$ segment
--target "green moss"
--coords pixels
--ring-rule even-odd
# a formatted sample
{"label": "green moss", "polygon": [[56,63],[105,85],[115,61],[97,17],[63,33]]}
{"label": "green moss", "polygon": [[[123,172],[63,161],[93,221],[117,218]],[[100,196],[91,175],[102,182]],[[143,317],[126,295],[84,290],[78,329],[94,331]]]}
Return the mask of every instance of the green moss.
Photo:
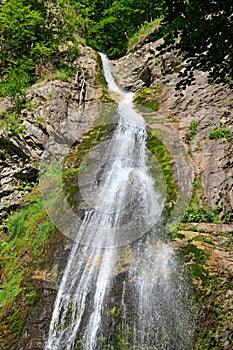
{"label": "green moss", "polygon": [[[44,255],[46,246],[49,239],[56,231],[54,224],[48,218],[44,209],[42,200],[39,195],[39,192],[36,188],[24,201],[24,207],[14,214],[8,217],[3,223],[3,227],[5,232],[4,238],[1,243],[1,255],[0,255],[2,270],[2,288],[0,296],[1,311],[0,316],[2,326],[6,328],[5,338],[10,334],[14,334],[14,338],[20,336],[30,311],[37,301],[38,297],[37,292],[34,290],[30,281],[33,272],[40,262]],[[19,305],[23,305],[23,308],[19,307]]]}
{"label": "green moss", "polygon": [[[105,114],[105,122],[102,123],[89,131],[83,135],[83,141],[74,148],[70,150],[70,152],[67,156],[64,163],[63,172],[63,184],[66,195],[68,202],[72,208],[77,208],[78,204],[76,200],[76,196],[79,192],[78,179],[79,172],[83,169],[82,164],[83,157],[95,146],[102,140],[109,138],[114,127],[114,124],[107,124],[108,118],[112,118],[112,105],[110,108],[109,115]],[[102,121],[102,117],[100,114],[99,121]]]}
{"label": "green moss", "polygon": [[159,110],[159,103],[158,98],[160,94],[161,96],[162,90],[162,88],[158,86],[159,87],[148,88],[144,88],[135,94],[134,102],[140,110],[141,107],[139,106],[142,106],[152,110],[157,111]]}
{"label": "green moss", "polygon": [[[169,152],[165,145],[163,144],[161,140],[160,141],[156,135],[157,135],[156,130],[154,130],[148,133],[147,146],[150,152],[156,156],[160,164],[163,171],[163,175],[165,179],[166,185],[167,201],[167,205],[171,206],[170,207],[170,211],[177,199],[177,189],[175,183],[173,179],[172,158],[169,154]],[[153,168],[152,171],[153,173]]]}
{"label": "green moss", "polygon": [[[180,248],[178,252],[190,279],[193,290],[196,314],[195,335],[195,350],[203,349],[207,350],[208,349],[223,350],[223,345],[226,340],[224,340],[225,336],[224,334],[230,330],[232,320],[231,299],[228,295],[227,297],[228,291],[232,289],[232,279],[231,272],[224,268],[222,270],[217,261],[210,259],[211,255],[214,250],[214,243],[211,238],[203,237],[198,236],[188,240]],[[199,246],[198,242],[196,242],[201,240],[209,245],[207,252],[206,246]],[[185,236],[181,237],[178,238],[185,238]]]}

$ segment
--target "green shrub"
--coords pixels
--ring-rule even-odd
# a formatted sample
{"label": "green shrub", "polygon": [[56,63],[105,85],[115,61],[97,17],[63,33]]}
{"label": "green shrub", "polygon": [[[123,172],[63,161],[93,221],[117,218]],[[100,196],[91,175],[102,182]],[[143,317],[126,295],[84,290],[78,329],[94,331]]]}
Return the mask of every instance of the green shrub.
{"label": "green shrub", "polygon": [[209,135],[209,139],[213,140],[217,140],[221,138],[225,138],[228,142],[230,141],[232,136],[232,132],[228,129],[225,127],[220,127],[220,128],[210,131]]}
{"label": "green shrub", "polygon": [[0,97],[11,96],[9,97],[14,98],[16,97],[20,99],[22,94],[23,89],[34,81],[34,80],[31,75],[28,74],[22,67],[18,68],[19,67],[15,67],[13,68],[9,68],[4,71],[5,75],[3,79],[0,82]]}
{"label": "green shrub", "polygon": [[197,128],[200,122],[201,121],[195,120],[197,121],[193,121],[191,122],[189,127],[190,131],[185,135],[187,140],[189,141],[195,136],[197,132]]}
{"label": "green shrub", "polygon": [[227,215],[224,217],[220,217],[219,212],[220,214],[220,211],[218,207],[212,208],[210,207],[206,209],[204,208],[189,207],[186,211],[183,220],[183,222],[187,223],[194,222],[199,222],[216,223],[214,224],[227,222],[228,218]]}

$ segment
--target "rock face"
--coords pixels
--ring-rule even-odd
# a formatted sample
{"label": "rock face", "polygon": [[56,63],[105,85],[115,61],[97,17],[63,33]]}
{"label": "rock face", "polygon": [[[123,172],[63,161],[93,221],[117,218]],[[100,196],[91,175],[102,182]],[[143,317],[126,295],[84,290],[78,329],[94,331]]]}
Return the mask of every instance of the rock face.
{"label": "rock face", "polygon": [[[158,101],[158,110],[146,113],[148,126],[167,134],[163,141],[168,148],[176,152],[172,154],[176,169],[175,181],[179,184],[182,192],[192,195],[192,183],[198,180],[200,184],[200,201],[209,205],[220,207],[222,214],[232,211],[233,203],[232,158],[232,142],[225,136],[215,139],[209,139],[210,131],[221,129],[233,131],[232,119],[232,92],[223,86],[212,86],[208,84],[205,73],[197,72],[195,84],[180,93],[174,89],[179,80],[177,72],[183,67],[177,58],[177,53],[172,52],[156,59],[158,42],[147,44],[117,61],[112,62],[113,71],[120,86],[135,92],[144,88],[160,87],[155,97]],[[43,81],[32,86],[27,93],[32,108],[22,111],[22,132],[16,134],[5,129],[0,130],[0,185],[0,214],[3,219],[19,206],[22,199],[38,179],[42,154],[52,134],[60,141],[60,145],[66,144],[70,146],[81,141],[84,133],[90,129],[97,116],[95,111],[101,103],[102,91],[99,82],[99,69],[95,52],[89,48],[81,47],[81,54],[74,63],[78,73],[71,83],[59,80]],[[40,298],[30,312],[20,340],[18,332],[4,335],[0,340],[0,348],[7,350],[42,350],[52,313],[53,304],[71,244],[67,238],[57,233],[47,248],[46,257],[31,277],[33,288]],[[232,269],[232,260],[229,249],[225,255],[222,251],[225,244],[229,247],[231,240],[220,235],[210,243],[212,232],[223,231],[228,234],[232,233],[232,226],[194,226],[194,229],[208,231],[204,234],[192,232],[193,226],[188,225],[184,230],[187,237],[187,242],[205,239],[204,249],[211,251],[211,260],[216,256],[218,261],[214,266],[213,273],[219,273],[218,263],[222,258],[227,264],[227,268]],[[226,350],[230,349],[227,332],[231,330],[228,324],[221,336]],[[227,308],[232,292],[229,288],[226,292]],[[0,104],[0,111],[9,106],[9,101]],[[214,299],[214,292],[210,292],[210,304]],[[25,306],[23,301],[19,306],[22,310]],[[208,308],[204,311],[208,314]]]}
{"label": "rock face", "polygon": [[[175,140],[179,141],[186,153],[191,171],[185,175],[182,162],[180,179],[187,191],[191,188],[186,185],[188,176],[193,184],[193,193],[199,195],[194,199],[199,202],[199,207],[218,207],[222,215],[227,214],[229,221],[232,221],[233,197],[233,172],[232,168],[233,150],[233,116],[232,112],[233,100],[233,92],[225,86],[208,84],[206,73],[196,71],[194,84],[181,91],[176,91],[176,85],[179,81],[178,74],[185,63],[180,63],[176,53],[167,53],[164,57],[156,58],[157,48],[160,42],[147,44],[117,61],[112,61],[112,66],[116,79],[121,86],[128,90],[136,92],[136,97],[142,97],[150,93],[152,100],[154,88],[159,87],[153,98],[157,100],[156,111],[147,110],[144,114],[149,127],[158,130],[161,136],[165,129],[171,131],[166,133],[167,137],[159,136],[172,153]],[[181,255],[188,264],[189,273],[194,283],[198,300],[196,322],[196,330],[197,338],[194,349],[217,349],[228,350],[232,349],[232,333],[233,329],[232,320],[232,273],[233,269],[232,248],[232,237],[233,223],[225,224],[190,223],[180,230],[176,242],[176,247]],[[176,151],[172,156],[176,167],[182,158],[177,146]]]}
{"label": "rock face", "polygon": [[192,160],[192,166],[196,178],[201,180],[203,192],[203,201],[212,207],[217,206],[221,209],[222,214],[232,212],[233,204],[233,183],[232,178],[233,174],[232,170],[233,148],[232,137],[227,138],[223,136],[215,139],[210,139],[210,133],[214,130],[228,130],[229,134],[233,132],[233,114],[232,110],[233,102],[233,95],[231,90],[224,86],[220,85],[210,85],[207,81],[206,74],[202,72],[196,72],[195,77],[195,83],[182,91],[175,91],[176,84],[179,80],[177,71],[182,70],[184,64],[178,62],[176,53],[168,53],[160,58],[156,58],[157,48],[161,41],[153,43],[148,43],[134,52],[130,53],[117,61],[112,61],[112,66],[116,79],[121,86],[128,90],[137,91],[142,88],[159,86],[163,90],[158,97],[159,109],[154,115],[155,121],[154,125],[151,117],[150,126],[156,127],[156,119],[162,121],[168,125],[177,125],[180,137]]}
{"label": "rock face", "polygon": [[[74,63],[77,73],[71,82],[56,80],[45,80],[34,85],[27,91],[27,97],[31,107],[21,112],[22,128],[20,132],[3,128],[0,131],[0,218],[3,219],[13,212],[22,204],[22,200],[38,181],[38,175],[41,168],[42,155],[50,140],[56,139],[58,148],[66,144],[70,147],[74,144],[78,144],[82,140],[84,133],[91,129],[94,121],[98,115],[95,111],[101,103],[101,99],[103,92],[99,79],[100,69],[95,51],[87,47],[81,47],[81,54]],[[14,307],[22,313],[22,319],[26,318],[24,313],[29,313],[28,319],[25,326],[20,332],[11,325],[8,318],[15,310],[8,310],[5,315],[0,314],[1,327],[0,348],[6,350],[42,350],[52,314],[54,300],[56,296],[62,274],[64,270],[71,243],[66,237],[56,232],[49,238],[45,249],[46,253],[44,257],[36,261],[25,252],[29,265],[35,267],[33,275],[27,276],[31,284],[32,292],[39,296],[35,307],[30,306],[28,301],[23,296],[19,296]],[[10,106],[9,101],[2,101],[0,108],[2,113]],[[0,228],[0,236],[7,241],[6,233]]]}
{"label": "rock face", "polygon": [[[96,53],[91,49],[87,47],[81,47],[81,54],[76,60],[74,64],[77,70],[77,74],[73,82],[70,83],[58,80],[54,80],[50,81],[46,80],[36,84],[31,87],[28,92],[27,97],[30,102],[31,109],[26,109],[22,111],[22,121],[23,129],[21,133],[10,132],[5,129],[0,130],[0,197],[0,217],[3,218],[10,212],[18,207],[22,198],[36,181],[38,175],[40,158],[50,135],[56,132],[71,145],[75,142],[80,142],[82,136],[90,127],[96,116],[94,113],[83,113],[85,107],[90,109],[101,102],[97,101],[102,95],[102,89],[98,83],[99,70]],[[8,100],[5,102],[5,109],[9,106]],[[2,104],[0,109],[4,110],[4,105]]]}

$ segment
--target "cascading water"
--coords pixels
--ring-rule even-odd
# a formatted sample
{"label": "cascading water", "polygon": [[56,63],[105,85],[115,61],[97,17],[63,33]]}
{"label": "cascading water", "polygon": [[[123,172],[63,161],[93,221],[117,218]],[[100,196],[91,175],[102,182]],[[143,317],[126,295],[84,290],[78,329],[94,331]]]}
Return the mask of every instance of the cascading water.
{"label": "cascading water", "polygon": [[[173,249],[166,243],[161,217],[164,204],[164,200],[156,189],[147,169],[146,144],[146,132],[144,119],[133,109],[133,93],[126,93],[117,86],[111,74],[107,57],[100,53],[109,90],[120,93],[125,97],[118,105],[119,122],[111,140],[104,145],[104,153],[95,184],[95,198],[88,197],[92,208],[86,211],[82,224],[77,233],[63,276],[55,302],[49,333],[44,350],[68,350],[81,349],[86,350],[109,349],[143,349],[190,350],[191,325],[185,303],[187,291],[180,275]],[[82,190],[84,195],[90,192],[88,174],[84,171],[80,176],[80,180],[83,184]]]}

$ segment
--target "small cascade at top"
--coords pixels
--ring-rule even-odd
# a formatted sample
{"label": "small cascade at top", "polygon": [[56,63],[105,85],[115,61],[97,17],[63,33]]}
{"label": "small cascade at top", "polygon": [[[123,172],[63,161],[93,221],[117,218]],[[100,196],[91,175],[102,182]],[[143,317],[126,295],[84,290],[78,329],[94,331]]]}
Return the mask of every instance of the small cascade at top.
{"label": "small cascade at top", "polygon": [[[146,150],[146,131],[144,119],[135,110],[133,104],[133,94],[125,92],[117,86],[111,73],[109,61],[105,55],[100,53],[103,65],[103,69],[109,89],[122,94],[125,98],[118,104],[118,124],[111,139],[104,147],[103,161],[99,170],[100,174],[95,183],[97,196],[92,203],[92,208],[87,210],[69,256],[55,302],[49,331],[44,350],[76,350],[133,349],[190,350],[190,322],[188,313],[184,309],[184,296],[187,290],[181,278],[173,249],[167,243],[162,224],[161,216],[164,206],[164,200],[148,172]],[[77,242],[86,242],[82,246]]]}

